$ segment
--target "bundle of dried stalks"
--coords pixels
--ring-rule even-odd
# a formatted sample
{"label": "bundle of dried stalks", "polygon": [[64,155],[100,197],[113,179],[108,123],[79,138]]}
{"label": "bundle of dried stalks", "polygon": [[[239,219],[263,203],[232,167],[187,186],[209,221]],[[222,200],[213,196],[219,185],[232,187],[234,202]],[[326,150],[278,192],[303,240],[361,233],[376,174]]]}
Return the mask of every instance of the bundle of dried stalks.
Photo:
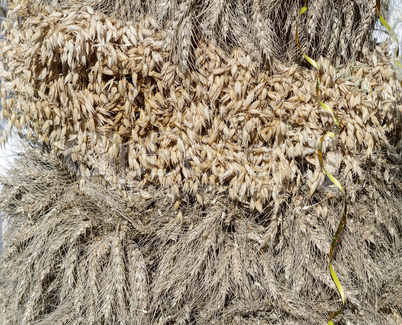
{"label": "bundle of dried stalks", "polygon": [[[93,178],[84,185],[46,152],[30,149],[23,154],[9,178],[0,180],[4,185],[0,206],[8,225],[5,250],[1,260],[0,279],[0,300],[5,324],[308,324],[324,324],[329,314],[338,303],[338,296],[327,269],[328,242],[338,222],[340,206],[337,198],[323,190],[312,198],[300,194],[290,198],[280,217],[271,217],[263,213],[253,213],[224,196],[215,196],[204,190],[202,195],[208,203],[202,205],[191,195],[182,197],[182,216],[176,212],[168,189],[163,187],[148,189],[150,196],[145,198],[140,186],[133,187],[126,200],[114,189],[103,183],[102,178]],[[384,169],[376,164],[363,170],[364,186],[349,184],[357,190],[358,200],[351,205],[346,231],[335,256],[335,266],[348,298],[347,307],[341,318],[353,324],[399,324],[402,320],[400,307],[402,302],[401,255],[402,175],[398,166],[388,159],[391,183],[386,183],[383,176]],[[307,209],[302,209],[318,200],[325,200]],[[300,193],[308,193],[305,185]]]}
{"label": "bundle of dried stalks", "polygon": [[[173,63],[179,63],[182,68],[193,70],[197,57],[196,51],[199,45],[199,40],[208,40],[229,54],[236,48],[245,49],[252,57],[269,66],[275,66],[283,60],[300,63],[303,59],[294,42],[295,21],[303,1],[287,0],[240,0],[236,1],[222,0],[123,0],[117,1],[111,0],[15,0],[11,2],[25,5],[33,16],[41,13],[41,6],[50,4],[54,7],[66,10],[80,10],[87,5],[111,18],[117,18],[126,21],[139,20],[147,15],[153,26],[159,30],[166,32],[167,42],[163,45],[172,55]],[[338,58],[345,62],[353,58],[360,59],[362,48],[369,43],[374,23],[377,18],[375,10],[376,0],[311,0],[307,17],[302,22],[304,27],[301,36],[302,48],[313,57],[326,56],[332,63]],[[382,8],[386,11],[389,0],[382,0]]]}
{"label": "bundle of dried stalks", "polygon": [[[202,7],[184,8],[188,0],[179,5],[183,20],[175,26],[160,28],[161,22],[173,21],[171,10],[159,17],[139,6],[137,22],[125,22],[86,7],[79,9],[65,1],[62,9],[19,1],[10,7],[21,18],[4,22],[4,40],[0,41],[3,115],[39,147],[49,148],[49,152],[28,149],[4,185],[0,207],[7,221],[6,247],[0,270],[0,302],[6,324],[231,324],[317,324],[325,321],[337,302],[337,293],[327,269],[328,244],[338,222],[340,198],[323,178],[315,151],[318,138],[332,123],[331,116],[315,108],[315,73],[295,65],[277,63],[275,73],[268,73],[252,60],[251,51],[212,46],[213,38],[191,38],[193,51],[171,39],[172,29],[179,33]],[[341,317],[353,323],[388,324],[401,322],[401,213],[401,89],[382,47],[371,52],[364,46],[365,59],[337,67],[321,58],[323,100],[336,110],[341,122],[339,143],[325,143],[328,169],[346,186],[350,208],[348,226],[334,258],[334,266],[348,297],[347,310]],[[182,56],[193,56],[192,71],[185,73],[171,58],[173,46],[181,46]],[[320,53],[318,44],[310,45],[309,53]],[[78,174],[61,164],[68,159],[70,168],[78,167]],[[237,10],[242,0],[225,11]],[[250,14],[255,6],[249,1]]]}
{"label": "bundle of dried stalks", "polygon": [[[229,57],[210,43],[201,43],[196,51],[195,71],[185,74],[168,60],[169,52],[164,52],[164,34],[154,30],[148,17],[137,24],[122,22],[91,11],[55,11],[47,6],[40,16],[22,17],[20,21],[5,20],[0,56],[5,66],[0,72],[3,81],[2,98],[3,114],[16,128],[27,129],[28,139],[32,135],[79,164],[82,174],[105,173],[107,178],[128,186],[132,180],[140,181],[143,187],[161,185],[171,188],[176,198],[183,192],[196,194],[203,187],[223,193],[261,212],[268,203],[274,205],[274,212],[278,212],[288,193],[299,193],[303,173],[307,173],[310,196],[324,179],[315,153],[316,143],[323,130],[331,126],[331,116],[315,107],[315,74],[303,67],[279,65],[275,75],[258,68],[249,55],[237,49]],[[323,70],[322,87],[325,101],[337,111],[341,124],[339,144],[331,143],[327,149],[335,174],[342,161],[346,166],[345,174],[352,183],[356,175],[363,179],[362,165],[380,157],[372,154],[384,147],[393,155],[402,145],[399,132],[401,88],[381,48],[377,48],[365,62],[355,62],[341,68],[335,67],[322,58],[319,63]],[[9,92],[14,96],[7,99]]]}

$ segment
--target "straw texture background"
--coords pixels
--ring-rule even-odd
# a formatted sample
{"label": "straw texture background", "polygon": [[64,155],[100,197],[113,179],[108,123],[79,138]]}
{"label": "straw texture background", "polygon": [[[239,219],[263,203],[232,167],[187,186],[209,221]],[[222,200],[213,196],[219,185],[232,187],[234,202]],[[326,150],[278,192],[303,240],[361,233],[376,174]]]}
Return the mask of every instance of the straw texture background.
{"label": "straw texture background", "polygon": [[[212,196],[206,192],[200,192],[209,203],[201,205],[191,196],[184,196],[183,216],[179,218],[170,199],[170,192],[162,188],[148,189],[149,198],[145,198],[140,188],[129,192],[130,200],[124,200],[115,189],[93,178],[83,185],[56,159],[30,148],[20,159],[10,178],[1,180],[5,187],[1,199],[1,208],[7,219],[6,248],[2,257],[1,278],[1,302],[6,324],[267,324],[324,324],[329,312],[338,306],[338,298],[327,269],[328,242],[336,226],[340,211],[339,198],[330,198],[325,205],[319,205],[305,211],[301,208],[311,203],[311,198],[299,196],[291,199],[280,217],[268,218],[263,214],[253,214],[227,198]],[[353,324],[399,324],[401,320],[401,239],[401,173],[392,173],[393,185],[385,184],[382,169],[372,166],[366,175],[364,188],[359,186],[358,200],[351,204],[347,228],[336,255],[334,264],[348,298],[347,308],[340,318]]]}
{"label": "straw texture background", "polygon": [[[341,213],[341,196],[323,175],[316,156],[316,144],[320,135],[331,128],[332,117],[316,107],[315,73],[295,63],[302,61],[293,43],[294,18],[299,8],[284,1],[282,7],[272,2],[210,2],[202,7],[197,1],[165,2],[169,10],[162,11],[160,2],[109,2],[62,2],[18,1],[10,4],[10,17],[20,16],[20,21],[5,20],[0,52],[3,115],[28,144],[9,177],[2,179],[1,209],[7,222],[6,243],[0,271],[0,304],[4,324],[322,324],[339,303],[336,289],[330,278],[327,262],[329,243]],[[338,319],[355,324],[397,324],[401,322],[401,222],[402,208],[401,145],[401,85],[385,49],[367,43],[376,16],[371,1],[348,2],[353,8],[348,33],[344,7],[333,2],[312,1],[310,15],[339,20],[339,31],[304,21],[301,35],[315,35],[312,43],[304,36],[303,46],[310,55],[326,54],[319,61],[323,71],[322,98],[336,110],[342,123],[338,140],[324,143],[328,168],[344,185],[348,194],[349,209],[348,224],[334,259],[334,266],[348,298],[347,309]],[[288,30],[273,47],[257,44],[252,22],[257,13],[272,21],[273,35]],[[231,42],[226,42],[220,29],[221,16],[214,22],[207,19],[217,4],[224,7]],[[251,24],[232,26],[234,14]],[[361,44],[342,55],[342,45]],[[271,48],[277,52],[265,54],[260,51]],[[324,34],[334,47],[323,43]],[[122,12],[130,13],[118,20]]]}
{"label": "straw texture background", "polygon": [[[51,5],[55,8],[70,10],[70,9],[88,5],[112,18],[122,19],[123,21],[138,20],[146,16],[152,20],[152,25],[159,30],[166,32],[166,49],[171,55],[171,60],[185,70],[193,70],[196,57],[195,51],[200,40],[208,40],[229,54],[234,48],[242,48],[256,60],[271,68],[284,60],[299,63],[304,61],[294,41],[295,21],[304,1],[284,0],[240,0],[236,1],[216,0],[199,1],[195,0],[154,0],[142,1],[138,0],[120,1],[108,0],[104,1],[94,0],[67,1],[31,0],[15,0],[16,3],[23,3],[30,9],[31,14],[40,11],[40,5]],[[304,27],[301,32],[301,42],[303,49],[313,57],[324,55],[333,62],[338,58],[343,64],[352,58],[361,59],[363,47],[369,43],[373,26],[376,19],[375,0],[333,1],[318,0],[310,1],[308,14],[300,23]],[[389,0],[381,1],[385,15]]]}

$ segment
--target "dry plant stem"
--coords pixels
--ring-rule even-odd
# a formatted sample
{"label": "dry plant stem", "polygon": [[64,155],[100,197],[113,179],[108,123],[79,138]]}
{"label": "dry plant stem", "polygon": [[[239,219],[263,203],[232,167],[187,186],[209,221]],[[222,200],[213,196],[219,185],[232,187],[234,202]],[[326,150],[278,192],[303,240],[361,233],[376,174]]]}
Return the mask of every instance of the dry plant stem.
{"label": "dry plant stem", "polygon": [[[315,74],[308,69],[267,56],[268,71],[254,59],[276,34],[268,31],[264,40],[256,39],[267,22],[279,22],[291,42],[270,47],[295,61],[302,59],[292,36],[299,3],[292,1],[227,2],[211,1],[185,9],[189,1],[164,1],[166,11],[158,1],[101,2],[40,2],[17,1],[9,6],[22,21],[5,20],[0,48],[2,88],[1,93],[4,117],[32,143],[20,157],[13,171],[2,182],[0,208],[7,223],[6,244],[0,265],[0,301],[3,324],[166,324],[179,323],[212,324],[323,323],[337,302],[337,292],[326,269],[329,239],[336,229],[339,211],[337,191],[324,181],[315,151],[320,134],[332,125],[332,116],[315,110]],[[329,4],[328,18],[339,9],[339,29],[349,25],[354,37],[340,32],[339,46],[344,48],[344,60],[361,51],[362,58],[342,66],[333,65],[333,58],[321,59],[323,100],[336,109],[342,122],[337,154],[333,143],[323,143],[329,170],[348,186],[349,216],[348,228],[334,257],[334,265],[344,284],[350,307],[341,315],[353,324],[397,324],[401,322],[401,196],[401,90],[383,47],[369,48],[363,39],[363,50],[355,48],[355,38],[369,35],[367,2],[355,1],[346,25],[347,6]],[[192,26],[185,45],[187,65],[173,54],[180,44],[172,33],[176,15],[189,9],[186,24],[176,27],[177,35],[188,35],[183,28]],[[301,47],[317,56],[331,39],[316,43],[301,33]],[[233,24],[227,32],[219,33],[222,18]],[[330,28],[317,24],[310,35]],[[131,17],[125,21],[117,18],[123,10]],[[316,1],[317,15],[327,3]],[[212,19],[211,11],[219,15]]]}
{"label": "dry plant stem", "polygon": [[[342,300],[342,306],[330,315],[328,321],[328,325],[333,325],[332,319],[339,315],[343,310],[345,306],[345,297],[343,288],[332,266],[332,258],[334,250],[337,245],[343,229],[345,225],[347,217],[347,195],[341,184],[327,169],[324,163],[322,151],[324,142],[328,137],[333,138],[337,137],[339,135],[340,127],[340,123],[337,115],[332,108],[320,100],[320,96],[322,77],[319,66],[315,60],[305,54],[302,49],[299,41],[298,28],[298,23],[297,21],[296,30],[296,43],[306,59],[317,71],[316,94],[318,107],[320,106],[326,110],[332,115],[333,121],[333,130],[326,133],[320,137],[317,147],[317,154],[321,168],[332,183],[340,189],[343,195],[343,202],[344,206],[341,218],[335,234],[331,243],[329,255],[329,263],[330,273],[340,295]],[[299,18],[306,12],[308,12],[308,0],[305,0],[305,4],[300,11]]]}
{"label": "dry plant stem", "polygon": [[[193,195],[180,195],[182,219],[178,219],[169,188],[147,188],[150,197],[144,197],[143,188],[138,184],[126,192],[126,200],[116,188],[104,183],[102,177],[88,179],[83,183],[56,158],[46,152],[31,148],[21,155],[12,173],[2,181],[1,209],[8,226],[5,238],[6,244],[1,260],[0,279],[0,303],[4,322],[8,324],[77,324],[81,322],[96,324],[167,324],[180,321],[202,324],[239,322],[249,324],[268,322],[281,324],[298,323],[323,323],[337,300],[336,290],[327,271],[328,238],[335,230],[339,216],[337,195],[328,196],[330,189],[322,187],[311,197],[299,195],[290,196],[287,206],[282,209],[280,218],[271,218],[268,210],[262,214],[253,212],[223,196],[217,196],[206,190],[202,190],[203,204],[198,203]],[[384,165],[378,164],[364,170],[362,177],[349,184],[349,194],[355,190],[356,199],[350,206],[348,226],[334,260],[334,264],[346,290],[350,306],[341,315],[353,323],[399,324],[400,320],[401,285],[401,203],[402,183],[399,162],[385,160],[391,183],[384,182]],[[326,197],[326,202],[305,210],[301,208]],[[301,194],[309,192],[303,185]]]}

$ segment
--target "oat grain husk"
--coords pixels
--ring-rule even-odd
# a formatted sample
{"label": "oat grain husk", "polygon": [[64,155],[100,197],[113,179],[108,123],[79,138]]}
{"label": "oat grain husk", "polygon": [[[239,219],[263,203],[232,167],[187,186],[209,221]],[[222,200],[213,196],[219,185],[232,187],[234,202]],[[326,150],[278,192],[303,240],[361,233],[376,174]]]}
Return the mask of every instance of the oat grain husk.
{"label": "oat grain husk", "polygon": [[[256,54],[259,46],[245,47],[237,40],[229,47],[222,46],[218,33],[207,35],[212,25],[187,27],[195,14],[214,7],[189,6],[185,0],[164,16],[149,2],[117,20],[118,8],[106,1],[104,6],[88,2],[76,4],[17,1],[10,4],[11,15],[19,15],[20,20],[5,19],[0,47],[3,115],[29,144],[10,176],[2,180],[1,209],[7,222],[6,243],[0,271],[0,301],[4,324],[321,324],[338,303],[338,296],[326,267],[330,240],[339,220],[341,196],[323,175],[316,154],[317,139],[331,127],[332,117],[316,107],[314,72],[296,64],[287,47],[267,66]],[[401,85],[384,48],[365,43],[361,34],[359,55],[352,61],[353,53],[345,54],[346,64],[337,65],[345,25],[333,39],[335,51],[318,43],[305,48],[316,56],[326,54],[318,61],[323,70],[322,99],[335,109],[342,124],[338,141],[325,143],[324,154],[328,168],[347,189],[349,210],[347,227],[333,260],[347,297],[347,307],[339,320],[356,324],[397,324],[401,322],[401,156]],[[192,45],[171,40],[176,14],[188,23],[176,27],[181,34],[184,25],[201,37],[186,36]],[[279,10],[274,3],[250,2],[245,20],[257,16],[257,5]],[[317,1],[310,8],[327,7],[329,13],[344,7]],[[224,14],[240,13],[238,5],[222,2]],[[371,16],[361,8],[358,15],[367,15],[368,26],[376,13]],[[368,36],[369,28],[363,24],[357,30]],[[283,24],[291,31],[291,14]],[[345,38],[352,42],[356,28]],[[175,58],[175,52],[193,59]]]}

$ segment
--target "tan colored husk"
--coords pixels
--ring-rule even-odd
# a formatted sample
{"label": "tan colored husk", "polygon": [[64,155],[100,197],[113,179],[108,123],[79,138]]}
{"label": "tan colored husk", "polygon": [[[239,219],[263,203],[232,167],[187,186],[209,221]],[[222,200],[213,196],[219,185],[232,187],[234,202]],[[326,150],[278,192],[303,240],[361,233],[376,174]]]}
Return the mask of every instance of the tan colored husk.
{"label": "tan colored husk", "polygon": [[[279,65],[274,75],[259,69],[250,56],[237,49],[229,57],[210,43],[201,43],[196,51],[195,71],[185,74],[168,60],[169,53],[163,51],[165,35],[154,30],[149,20],[124,25],[119,21],[87,10],[58,12],[46,7],[40,16],[23,17],[21,23],[4,20],[4,37],[0,54],[7,69],[1,69],[3,114],[17,129],[27,128],[27,134],[37,136],[40,142],[49,143],[54,151],[63,154],[79,164],[82,175],[101,173],[111,180],[128,187],[132,181],[139,181],[143,187],[162,185],[171,188],[175,197],[181,192],[197,193],[203,187],[223,193],[260,211],[269,202],[273,202],[276,213],[288,194],[299,192],[303,172],[307,172],[310,196],[324,179],[316,155],[317,138],[333,125],[331,116],[317,106],[314,92],[316,76],[315,72],[296,66]],[[400,122],[400,85],[382,49],[377,47],[365,63],[357,62],[338,69],[322,58],[319,63],[323,71],[322,88],[323,100],[335,108],[341,122],[339,142],[326,144],[335,175],[342,161],[346,166],[344,175],[349,182],[356,176],[362,177],[361,164],[379,157],[373,153],[385,146],[393,155],[401,146],[400,135],[395,133]],[[388,144],[394,132],[395,147]],[[14,94],[12,98],[5,99],[8,93]]]}
{"label": "tan colored husk", "polygon": [[[340,194],[322,174],[316,155],[318,137],[331,128],[333,118],[315,105],[315,72],[290,63],[277,63],[273,72],[267,72],[244,51],[237,48],[231,52],[213,45],[207,38],[201,39],[194,49],[194,64],[190,73],[183,73],[182,64],[174,64],[166,39],[168,31],[156,28],[152,16],[126,23],[87,7],[58,9],[44,6],[27,8],[22,0],[20,8],[11,7],[22,16],[20,22],[4,21],[4,39],[0,43],[3,112],[6,118],[36,149],[28,148],[9,177],[1,180],[4,187],[0,199],[0,208],[7,222],[6,245],[0,267],[0,304],[5,324],[322,324],[339,305],[339,296],[327,270],[329,243],[339,220],[342,207]],[[347,296],[347,309],[338,319],[353,324],[401,324],[401,175],[401,88],[382,46],[371,50],[363,48],[364,60],[334,67],[326,58],[318,60],[323,70],[322,92],[324,101],[334,107],[342,123],[338,142],[325,142],[325,158],[328,168],[343,184],[348,194],[349,215],[345,234],[336,250],[334,266]]]}

